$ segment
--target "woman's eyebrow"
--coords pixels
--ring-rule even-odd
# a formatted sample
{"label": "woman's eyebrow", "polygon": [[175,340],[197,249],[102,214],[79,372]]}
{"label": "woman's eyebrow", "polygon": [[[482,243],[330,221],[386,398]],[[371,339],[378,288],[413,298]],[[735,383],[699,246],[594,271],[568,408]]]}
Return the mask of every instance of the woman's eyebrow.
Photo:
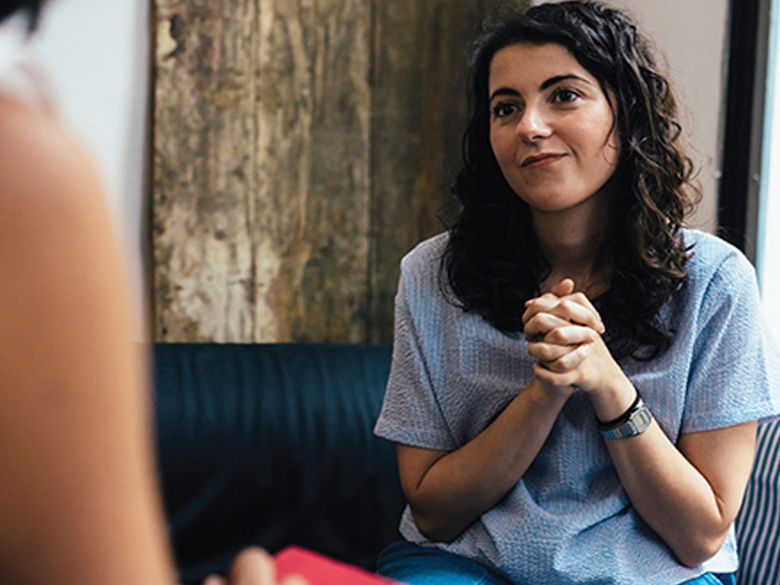
{"label": "woman's eyebrow", "polygon": [[[562,81],[573,79],[579,81],[586,83],[589,85],[594,85],[589,80],[578,75],[574,74],[564,74],[549,78],[542,83],[539,90],[544,90]],[[520,95],[518,91],[509,87],[503,87],[494,91],[489,98],[489,103],[497,96],[501,95],[518,96]]]}
{"label": "woman's eyebrow", "polygon": [[497,96],[501,95],[518,96],[520,95],[518,91],[508,87],[503,87],[496,90],[491,94],[489,98],[490,103]]}
{"label": "woman's eyebrow", "polygon": [[582,77],[575,74],[565,74],[563,75],[555,76],[548,79],[541,84],[540,89],[544,90],[562,81],[572,79],[580,81],[592,85],[590,81]]}

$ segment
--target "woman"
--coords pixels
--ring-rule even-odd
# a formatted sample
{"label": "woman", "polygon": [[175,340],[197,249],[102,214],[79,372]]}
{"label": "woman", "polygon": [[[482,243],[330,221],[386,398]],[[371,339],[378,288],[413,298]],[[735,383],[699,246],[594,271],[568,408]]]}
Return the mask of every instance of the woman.
{"label": "woman", "polygon": [[[131,311],[122,259],[111,231],[104,195],[91,161],[54,114],[36,76],[22,58],[18,68],[0,71],[0,352],[0,479],[0,584],[175,584],[174,568],[166,538],[160,499],[156,490],[147,417],[147,375],[143,348],[133,340]],[[265,552],[250,548],[238,557],[228,578],[212,577],[210,584],[275,585],[273,562]],[[44,1],[3,2],[0,19],[27,18],[32,31]]]}
{"label": "woman", "polygon": [[732,525],[751,469],[757,420],[776,416],[780,402],[769,364],[776,357],[763,331],[753,268],[738,251],[712,236],[681,227],[694,195],[691,163],[676,144],[680,131],[673,97],[635,26],[619,12],[596,3],[575,1],[537,6],[496,26],[480,40],[472,62],[471,120],[464,139],[464,165],[454,189],[464,208],[453,229],[421,244],[403,260],[398,293],[393,365],[376,433],[396,442],[401,482],[409,504],[400,525],[407,542],[392,545],[379,557],[379,573],[410,583],[623,584],[732,583],[737,562]]}

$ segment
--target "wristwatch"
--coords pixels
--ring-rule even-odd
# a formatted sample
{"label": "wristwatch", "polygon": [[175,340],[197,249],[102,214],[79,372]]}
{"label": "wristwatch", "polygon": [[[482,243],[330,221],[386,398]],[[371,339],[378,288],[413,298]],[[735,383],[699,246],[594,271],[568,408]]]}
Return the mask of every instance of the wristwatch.
{"label": "wristwatch", "polygon": [[653,419],[652,413],[641,398],[637,392],[637,397],[632,405],[622,416],[615,420],[608,423],[598,423],[600,433],[607,439],[617,439],[630,437],[638,435],[645,431],[649,426]]}

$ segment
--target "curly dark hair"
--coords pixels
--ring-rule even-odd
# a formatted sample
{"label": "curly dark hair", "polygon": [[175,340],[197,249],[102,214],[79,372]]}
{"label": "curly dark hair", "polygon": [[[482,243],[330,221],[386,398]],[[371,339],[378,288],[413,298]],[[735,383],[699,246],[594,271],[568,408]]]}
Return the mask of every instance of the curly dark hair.
{"label": "curly dark hair", "polygon": [[619,164],[610,180],[609,226],[600,256],[611,275],[609,289],[594,301],[606,325],[605,340],[616,359],[632,356],[637,359],[652,359],[668,347],[673,331],[658,319],[659,309],[684,285],[690,253],[679,232],[685,216],[700,196],[691,161],[678,144],[681,128],[677,118],[677,107],[667,81],[658,71],[647,42],[623,13],[592,1],[571,1],[538,5],[521,14],[515,14],[492,26],[478,41],[471,61],[469,107],[471,117],[463,138],[463,165],[452,189],[463,207],[452,228],[442,263],[442,289],[451,303],[480,315],[499,330],[509,333],[521,331],[525,300],[540,295],[540,284],[551,272],[535,241],[529,207],[506,183],[490,146],[488,81],[491,59],[500,49],[519,42],[562,44],[599,83],[609,102],[621,144]]}
{"label": "curly dark hair", "polygon": [[3,2],[0,6],[0,21],[4,20],[11,15],[17,12],[24,12],[28,20],[28,32],[33,33],[37,27],[39,21],[40,15],[47,0],[24,0],[16,1],[11,0]]}

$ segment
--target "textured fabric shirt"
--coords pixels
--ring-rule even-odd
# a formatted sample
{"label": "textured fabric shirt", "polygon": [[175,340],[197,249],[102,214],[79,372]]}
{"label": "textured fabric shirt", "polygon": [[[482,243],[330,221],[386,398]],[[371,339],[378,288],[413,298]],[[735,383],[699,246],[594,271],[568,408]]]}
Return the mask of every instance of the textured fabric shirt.
{"label": "textured fabric shirt", "polygon": [[[575,391],[560,413],[542,449],[520,480],[502,499],[449,544],[429,542],[416,528],[408,506],[402,515],[401,534],[413,543],[435,546],[499,568],[518,584],[600,584],[651,585],[679,583],[708,571],[729,572],[736,570],[737,560],[733,528],[718,554],[700,567],[685,568],[631,506],[598,430],[590,401],[582,391]],[[670,347],[651,363],[627,359],[620,364],[672,442],[682,434],[771,418],[780,413],[776,351],[763,322],[753,267],[738,250],[712,235],[685,229],[686,244],[695,244],[685,286],[662,308],[659,317],[677,328]],[[448,234],[441,234],[422,243],[403,259],[397,296],[393,358],[386,396],[374,433],[395,442],[437,450],[456,450],[477,436],[533,378],[532,359],[527,353],[523,337],[503,334],[479,316],[449,304],[441,291],[439,263]]]}

